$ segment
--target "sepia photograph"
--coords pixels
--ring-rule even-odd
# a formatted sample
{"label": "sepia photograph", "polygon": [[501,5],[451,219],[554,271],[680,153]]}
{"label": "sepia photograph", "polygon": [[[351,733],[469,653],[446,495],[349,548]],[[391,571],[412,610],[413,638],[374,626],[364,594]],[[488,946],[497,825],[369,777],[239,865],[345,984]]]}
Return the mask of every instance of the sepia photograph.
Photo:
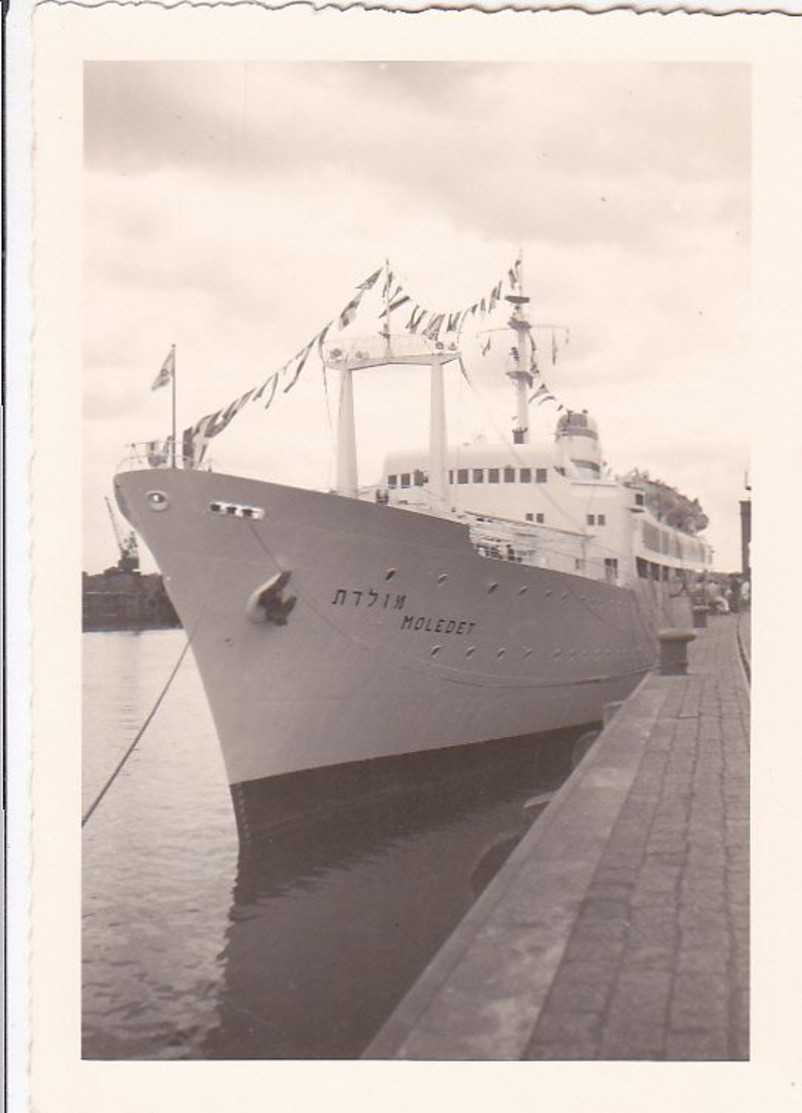
{"label": "sepia photograph", "polygon": [[750,504],[747,376],[750,215],[750,67],[719,63],[245,62],[91,61],[84,64],[83,295],[83,1056],[88,1059],[305,1058],[744,1060],[749,1057],[748,962]]}
{"label": "sepia photograph", "polygon": [[[30,689],[16,660],[8,676],[12,736],[26,712],[31,750],[10,755],[10,864],[30,881],[11,909],[11,989],[29,1010],[10,1029],[17,1107],[49,1113],[429,1113],[641,1113],[645,1093],[657,1113],[798,1110],[800,828],[795,792],[802,773],[793,703],[800,638],[795,585],[798,368],[802,84],[791,19],[528,12],[394,12],[44,2],[33,15],[29,210],[11,222],[10,250],[30,220],[30,277],[10,285],[9,404],[30,391],[30,412],[8,427],[31,451],[12,453],[13,541],[29,572],[9,588],[15,614],[28,594]],[[28,856],[19,829],[19,788],[28,791]]]}

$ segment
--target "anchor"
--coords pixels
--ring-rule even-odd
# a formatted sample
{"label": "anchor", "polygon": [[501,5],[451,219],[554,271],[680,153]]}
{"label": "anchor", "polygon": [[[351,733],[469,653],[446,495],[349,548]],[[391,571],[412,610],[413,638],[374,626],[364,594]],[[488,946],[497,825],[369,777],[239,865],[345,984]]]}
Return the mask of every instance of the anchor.
{"label": "anchor", "polygon": [[291,572],[286,570],[276,574],[256,589],[250,597],[246,606],[246,614],[251,621],[256,623],[269,622],[279,626],[286,625],[288,616],[297,602],[297,598],[293,595],[283,596],[283,592],[291,576]]}

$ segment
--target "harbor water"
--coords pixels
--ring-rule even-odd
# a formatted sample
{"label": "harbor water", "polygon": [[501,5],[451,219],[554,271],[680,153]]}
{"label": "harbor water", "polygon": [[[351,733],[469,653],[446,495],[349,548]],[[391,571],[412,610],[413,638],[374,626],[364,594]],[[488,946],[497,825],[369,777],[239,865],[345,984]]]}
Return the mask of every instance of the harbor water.
{"label": "harbor water", "polygon": [[[273,841],[253,862],[240,861],[233,811],[214,728],[195,666],[189,654],[142,741],[83,830],[83,1057],[91,1059],[250,1058],[355,1058],[450,933],[527,827],[523,804],[555,789],[570,769],[571,739],[534,742],[496,773],[421,790],[412,808],[406,798],[359,809],[326,824]],[[143,723],[184,645],[183,630],[84,634],[84,809],[88,807]]]}

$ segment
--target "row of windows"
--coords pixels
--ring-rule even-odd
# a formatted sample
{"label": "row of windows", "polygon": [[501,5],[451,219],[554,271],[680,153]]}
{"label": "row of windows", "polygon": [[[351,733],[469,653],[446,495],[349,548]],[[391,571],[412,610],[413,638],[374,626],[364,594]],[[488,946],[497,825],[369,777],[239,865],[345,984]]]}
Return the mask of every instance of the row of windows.
{"label": "row of windows", "polygon": [[587,524],[590,526],[604,526],[606,523],[606,514],[587,514]]}
{"label": "row of windows", "polygon": [[402,473],[400,476],[393,474],[388,475],[388,488],[395,488],[400,485],[403,488],[408,488],[413,485],[416,486],[424,486],[428,481],[428,473],[420,470],[416,470],[412,473]]}
{"label": "row of windows", "polygon": [[678,536],[674,535],[647,522],[642,523],[642,534],[644,546],[654,552],[706,563],[709,559],[706,548],[696,540],[688,539],[681,540]]}
{"label": "row of windows", "polygon": [[[502,468],[463,468],[449,471],[449,482],[463,485],[471,483],[480,484],[487,482],[491,484],[520,482],[525,483],[546,483],[548,478],[548,470],[544,468],[523,468],[506,467]],[[428,482],[428,475],[420,469],[410,473],[388,474],[388,488],[421,486]]]}
{"label": "row of windows", "polygon": [[637,573],[640,578],[666,581],[670,579],[681,580],[685,580],[687,576],[687,570],[668,567],[637,557],[636,561]]}

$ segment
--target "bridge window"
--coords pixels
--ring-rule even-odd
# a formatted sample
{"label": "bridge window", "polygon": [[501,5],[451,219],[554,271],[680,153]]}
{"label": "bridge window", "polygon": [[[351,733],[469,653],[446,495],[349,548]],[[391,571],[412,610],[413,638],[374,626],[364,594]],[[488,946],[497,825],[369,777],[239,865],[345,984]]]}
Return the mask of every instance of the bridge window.
{"label": "bridge window", "polygon": [[535,481],[538,483],[543,483],[547,482],[547,477],[548,473],[546,468],[535,468]]}
{"label": "bridge window", "polygon": [[644,494],[640,492],[636,492],[635,497],[635,506],[644,506]]}
{"label": "bridge window", "polygon": [[488,471],[488,482],[492,484],[493,483],[499,483],[500,479],[500,472],[498,468],[489,468]]}
{"label": "bridge window", "polygon": [[544,513],[536,513],[536,522],[539,524],[545,524],[545,518]]}
{"label": "bridge window", "polygon": [[391,473],[388,477],[388,488],[397,488],[397,475]]}
{"label": "bridge window", "polygon": [[531,483],[532,479],[532,468],[520,468],[520,482],[525,483]]}
{"label": "bridge window", "polygon": [[515,482],[515,468],[509,466],[504,468],[504,482],[507,483]]}
{"label": "bridge window", "polygon": [[400,479],[401,477],[401,487],[406,488],[410,487],[410,482],[411,478],[410,473],[402,473]]}
{"label": "bridge window", "polygon": [[534,514],[532,513],[527,512],[525,516],[526,521],[533,522],[534,520]]}
{"label": "bridge window", "polygon": [[590,527],[595,525],[595,515],[591,514],[587,514],[586,519],[587,517],[587,523]]}
{"label": "bridge window", "polygon": [[637,573],[640,578],[648,578],[648,562],[644,559],[640,557],[636,558]]}
{"label": "bridge window", "polygon": [[605,514],[598,514],[596,524],[599,526],[604,526],[606,523],[606,518]]}
{"label": "bridge window", "polygon": [[458,484],[467,484],[469,481],[469,471],[467,468],[457,469],[457,480]]}
{"label": "bridge window", "polygon": [[473,483],[484,483],[484,468],[473,468]]}
{"label": "bridge window", "polygon": [[428,477],[425,472],[417,468],[414,473],[414,482],[415,486],[424,486],[428,479]]}

